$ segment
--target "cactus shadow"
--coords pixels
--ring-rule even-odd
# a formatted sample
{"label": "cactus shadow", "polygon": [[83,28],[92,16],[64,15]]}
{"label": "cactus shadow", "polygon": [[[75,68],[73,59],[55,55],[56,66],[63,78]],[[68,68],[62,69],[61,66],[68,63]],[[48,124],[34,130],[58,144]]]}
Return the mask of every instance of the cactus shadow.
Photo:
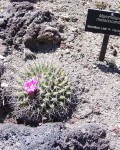
{"label": "cactus shadow", "polygon": [[38,53],[45,53],[43,54],[47,53],[51,53],[55,52],[58,47],[59,49],[59,45],[53,44],[43,44],[45,43],[42,44],[38,47],[34,47],[33,49],[31,48],[30,47],[30,51],[40,54]]}
{"label": "cactus shadow", "polygon": [[36,44],[31,44],[33,45],[25,48],[27,48],[32,52],[37,54],[42,53],[52,53],[56,51],[58,47],[59,49],[60,45],[61,44],[46,43],[48,44],[44,43],[42,43],[36,46]]}
{"label": "cactus shadow", "polygon": [[12,97],[10,93],[8,92],[10,91],[8,91],[3,88],[4,89],[1,89],[0,93],[1,91],[0,99],[1,103],[0,110],[0,123],[4,123],[4,122],[11,113],[13,111],[12,107],[10,107],[9,101],[11,101],[9,100],[13,98]]}
{"label": "cactus shadow", "polygon": [[96,65],[98,69],[99,68],[102,72],[108,73],[112,73],[112,74],[116,73],[120,74],[120,71],[117,67],[113,66],[108,66],[104,64],[98,64]]}

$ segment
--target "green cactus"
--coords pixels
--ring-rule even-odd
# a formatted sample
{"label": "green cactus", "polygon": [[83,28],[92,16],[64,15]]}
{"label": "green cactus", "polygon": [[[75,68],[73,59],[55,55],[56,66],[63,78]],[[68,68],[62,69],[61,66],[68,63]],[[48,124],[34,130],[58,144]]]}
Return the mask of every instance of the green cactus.
{"label": "green cactus", "polygon": [[120,1],[116,2],[116,9],[119,13],[120,11]]}
{"label": "green cactus", "polygon": [[[13,116],[14,114],[16,118],[21,118],[25,122],[30,121],[35,122],[33,121],[40,122],[44,119],[46,120],[44,121],[51,121],[57,119],[57,121],[62,119],[69,113],[71,104],[72,96],[71,83],[69,78],[66,72],[60,67],[56,67],[53,65],[48,63],[44,64],[35,62],[33,64],[29,65],[25,68],[25,70],[20,73],[19,77],[15,83],[14,98],[15,96],[16,101],[14,104],[15,109],[13,113]],[[37,90],[35,90],[32,94],[28,94],[24,89],[24,83],[33,78],[37,81],[36,87],[37,85]]]}

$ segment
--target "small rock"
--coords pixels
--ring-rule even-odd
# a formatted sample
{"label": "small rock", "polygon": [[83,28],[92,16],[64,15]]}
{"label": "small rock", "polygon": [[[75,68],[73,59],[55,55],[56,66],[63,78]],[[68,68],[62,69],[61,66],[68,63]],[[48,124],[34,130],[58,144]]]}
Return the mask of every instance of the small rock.
{"label": "small rock", "polygon": [[63,33],[64,32],[65,24],[60,22],[60,23],[57,24],[57,27],[60,33],[61,31]]}
{"label": "small rock", "polygon": [[66,14],[61,16],[60,16],[63,20],[68,21],[70,20],[70,16]]}
{"label": "small rock", "polygon": [[3,60],[5,59],[5,57],[1,55],[0,54],[0,59]]}
{"label": "small rock", "polygon": [[95,70],[97,67],[97,65],[93,64],[92,66]]}
{"label": "small rock", "polygon": [[92,112],[92,108],[91,110],[90,108],[86,106],[86,107],[83,108],[79,113],[81,119],[87,118]]}
{"label": "small rock", "polygon": [[24,53],[23,58],[24,60],[31,59],[36,59],[36,57],[35,53],[31,52],[28,48],[24,48]]}
{"label": "small rock", "polygon": [[78,18],[75,17],[71,17],[71,21],[73,22],[77,22]]}
{"label": "small rock", "polygon": [[0,62],[0,78],[1,76],[4,72],[4,66],[2,62]]}
{"label": "small rock", "polygon": [[120,128],[118,127],[116,127],[111,130],[114,132],[119,138],[120,136]]}
{"label": "small rock", "polygon": [[2,83],[1,86],[3,88],[7,88],[8,86],[8,84],[6,83]]}
{"label": "small rock", "polygon": [[5,58],[1,56],[4,56],[7,50],[7,47],[3,44],[3,40],[1,38],[0,41],[0,59],[4,59]]}
{"label": "small rock", "polygon": [[70,31],[74,33],[74,32],[78,32],[78,29],[75,27],[70,27]]}
{"label": "small rock", "polygon": [[117,51],[115,49],[113,52],[113,56],[116,57],[117,55]]}
{"label": "small rock", "polygon": [[118,59],[114,61],[116,62],[115,63],[118,69],[120,69],[120,60]]}
{"label": "small rock", "polygon": [[68,37],[67,41],[69,42],[73,41],[75,37],[74,34],[72,34]]}
{"label": "small rock", "polygon": [[4,22],[4,19],[2,18],[0,18],[0,24],[1,26]]}
{"label": "small rock", "polygon": [[73,124],[77,122],[79,120],[77,118],[73,117],[69,120],[70,125],[71,124]]}
{"label": "small rock", "polygon": [[66,54],[70,54],[70,49],[67,49],[63,52]]}
{"label": "small rock", "polygon": [[26,48],[28,48],[33,51],[38,51],[36,52],[40,51],[41,44],[47,45],[48,44],[54,44],[54,46],[57,45],[59,45],[61,41],[61,37],[60,34],[57,29],[52,27],[48,25],[46,26],[47,25],[43,25],[40,27],[39,25],[33,26],[31,24],[30,30],[28,30],[24,37],[24,44]]}
{"label": "small rock", "polygon": [[107,58],[106,60],[107,66],[108,64],[110,68],[114,68],[116,65],[115,59],[113,58]]}

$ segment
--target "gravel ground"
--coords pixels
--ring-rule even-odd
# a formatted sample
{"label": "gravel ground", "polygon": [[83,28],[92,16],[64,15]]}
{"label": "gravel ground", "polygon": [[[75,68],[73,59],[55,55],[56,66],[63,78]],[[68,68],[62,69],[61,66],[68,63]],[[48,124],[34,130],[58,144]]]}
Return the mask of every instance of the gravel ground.
{"label": "gravel ground", "polygon": [[[59,61],[62,66],[68,71],[74,84],[77,88],[77,95],[79,100],[79,104],[70,121],[65,124],[71,128],[73,123],[77,126],[86,123],[96,123],[98,124],[107,130],[107,138],[110,140],[111,148],[115,150],[120,150],[120,86],[119,81],[120,77],[119,73],[120,55],[119,49],[120,45],[120,41],[119,37],[115,36],[110,36],[110,39],[106,55],[105,62],[98,62],[98,57],[100,50],[103,38],[103,34],[97,34],[89,33],[84,31],[87,11],[88,8],[96,8],[96,4],[100,4],[98,0],[65,0],[50,0],[46,1],[41,1],[34,5],[38,9],[43,10],[47,9],[53,12],[59,18],[59,22],[64,25],[64,31],[63,36],[65,40],[61,47],[57,49],[54,53],[44,53],[46,54],[40,53],[36,55],[39,60],[40,58],[51,59],[54,61]],[[11,64],[11,66],[16,68],[16,64],[18,64],[17,67],[18,68],[24,64],[23,57],[21,53],[16,52],[6,58],[6,64]],[[115,8],[115,1],[109,0],[105,1],[107,8],[105,9]],[[117,52],[117,57],[112,56],[115,49]],[[111,63],[117,65],[117,68],[112,68]]]}

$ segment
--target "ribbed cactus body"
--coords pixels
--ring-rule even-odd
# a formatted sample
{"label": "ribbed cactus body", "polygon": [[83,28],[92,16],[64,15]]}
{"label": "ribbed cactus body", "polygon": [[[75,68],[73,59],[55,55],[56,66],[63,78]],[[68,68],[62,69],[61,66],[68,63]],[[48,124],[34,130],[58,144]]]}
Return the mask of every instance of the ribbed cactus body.
{"label": "ribbed cactus body", "polygon": [[[55,118],[59,120],[59,119],[64,117],[69,112],[72,96],[71,83],[69,78],[65,71],[60,67],[56,67],[53,65],[47,63],[43,64],[35,62],[32,64],[27,66],[23,72],[19,75],[19,77],[16,82],[15,86],[15,90],[14,94],[17,101],[15,105],[15,109],[14,113],[17,118],[22,118],[26,120],[30,120],[33,121],[35,120],[39,122],[44,119],[47,121],[55,120],[53,119]],[[33,78],[37,81],[36,87],[37,85],[37,90],[32,93],[33,94],[28,94],[24,89],[23,87],[25,82]]]}

